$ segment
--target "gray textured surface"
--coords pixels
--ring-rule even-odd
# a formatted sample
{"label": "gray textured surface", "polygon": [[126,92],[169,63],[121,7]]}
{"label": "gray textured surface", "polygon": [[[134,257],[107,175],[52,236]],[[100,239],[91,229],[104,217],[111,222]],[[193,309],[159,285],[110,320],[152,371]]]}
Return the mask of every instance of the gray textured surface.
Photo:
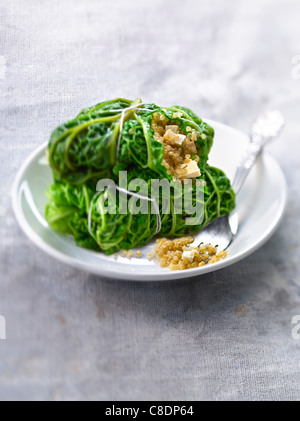
{"label": "gray textured surface", "polygon": [[[7,320],[7,341],[0,341],[0,399],[266,399],[300,399],[300,342],[291,338],[291,318],[300,312],[299,203],[299,105],[300,81],[291,78],[292,56],[300,54],[299,35],[299,4],[298,0],[220,1],[191,1],[88,0],[83,2],[75,0],[1,0],[0,7],[0,312]],[[284,221],[275,235],[264,247],[247,259],[220,272],[184,282],[145,284],[110,281],[74,270],[57,262],[40,251],[26,238],[16,224],[11,210],[9,190],[16,172],[26,156],[45,140],[52,128],[85,106],[116,95],[166,104],[179,103],[189,105],[203,115],[245,130],[257,111],[269,107],[282,109],[287,121],[285,136],[268,148],[280,161],[288,179],[290,190],[288,208]]]}

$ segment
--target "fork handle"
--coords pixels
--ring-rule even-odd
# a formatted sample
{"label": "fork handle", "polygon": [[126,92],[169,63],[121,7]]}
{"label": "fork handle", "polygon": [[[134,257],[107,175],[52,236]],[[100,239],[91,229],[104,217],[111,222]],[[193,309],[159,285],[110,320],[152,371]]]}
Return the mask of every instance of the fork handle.
{"label": "fork handle", "polygon": [[232,185],[233,189],[237,195],[240,191],[245,181],[257,158],[262,151],[269,138],[261,136],[252,136],[244,155],[243,155],[239,164],[236,171]]}

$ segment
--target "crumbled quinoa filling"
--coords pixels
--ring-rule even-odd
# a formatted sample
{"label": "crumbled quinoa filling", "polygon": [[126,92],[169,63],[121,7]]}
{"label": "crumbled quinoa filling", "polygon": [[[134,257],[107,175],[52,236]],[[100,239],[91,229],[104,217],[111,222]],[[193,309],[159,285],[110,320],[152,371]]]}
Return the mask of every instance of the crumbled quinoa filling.
{"label": "crumbled quinoa filling", "polygon": [[152,124],[152,128],[154,131],[154,138],[163,144],[164,152],[163,164],[167,170],[168,174],[179,180],[198,178],[201,174],[198,164],[199,160],[196,142],[198,138],[198,135],[196,131],[190,127],[187,127],[187,136],[174,121],[170,121],[165,115],[157,112],[153,114]]}
{"label": "crumbled quinoa filling", "polygon": [[205,265],[215,263],[228,256],[228,251],[218,251],[217,247],[210,244],[206,245],[202,244],[197,247],[192,247],[191,245],[195,240],[191,237],[184,237],[182,238],[173,240],[169,240],[164,238],[157,240],[157,244],[154,252],[157,254],[161,267],[167,267],[172,270],[183,270],[205,266]]}

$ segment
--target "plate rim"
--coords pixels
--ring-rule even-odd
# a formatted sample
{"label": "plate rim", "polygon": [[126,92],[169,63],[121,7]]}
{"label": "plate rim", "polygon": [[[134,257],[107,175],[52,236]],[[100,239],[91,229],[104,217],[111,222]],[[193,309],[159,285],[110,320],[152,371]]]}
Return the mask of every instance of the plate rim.
{"label": "plate rim", "polygon": [[[280,179],[282,199],[276,213],[273,223],[268,230],[267,234],[262,236],[257,242],[247,249],[216,263],[199,268],[195,268],[183,271],[169,271],[158,273],[147,273],[132,272],[130,273],[113,270],[113,266],[110,270],[103,268],[98,271],[93,270],[93,267],[73,257],[67,255],[45,242],[31,227],[19,205],[18,196],[20,183],[25,172],[30,165],[42,151],[47,149],[48,142],[45,142],[33,151],[23,163],[18,171],[12,186],[11,193],[13,210],[18,223],[22,230],[33,243],[47,254],[63,263],[75,268],[103,277],[111,279],[129,281],[138,281],[142,282],[147,281],[168,281],[199,277],[205,274],[219,270],[234,264],[248,256],[265,244],[272,236],[275,232],[280,224],[284,215],[287,203],[287,182],[284,174],[278,162],[270,153],[265,150],[263,152],[263,157],[272,161],[272,165],[276,166],[276,171]],[[204,120],[208,122],[234,131],[240,135],[246,136],[244,133],[225,124],[208,119]]]}

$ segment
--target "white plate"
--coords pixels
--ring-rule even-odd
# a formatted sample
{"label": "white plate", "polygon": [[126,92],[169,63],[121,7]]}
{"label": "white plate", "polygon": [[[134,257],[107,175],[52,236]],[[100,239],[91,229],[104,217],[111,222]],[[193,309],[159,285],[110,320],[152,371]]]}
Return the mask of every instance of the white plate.
{"label": "white plate", "polygon": [[[244,258],[264,244],[271,236],[279,225],[285,208],[287,191],[285,178],[277,162],[266,152],[261,156],[246,182],[237,199],[237,208],[240,219],[240,225],[238,233],[229,249],[229,257],[220,262],[200,268],[173,272],[168,269],[161,269],[157,261],[149,261],[146,256],[153,248],[153,242],[140,249],[145,257],[140,259],[134,258],[130,260],[120,257],[116,260],[112,257],[82,249],[76,246],[71,237],[57,234],[48,225],[43,215],[46,203],[45,190],[52,181],[52,174],[45,158],[45,150],[48,144],[44,144],[32,154],[19,171],[13,187],[13,206],[18,221],[23,230],[36,245],[55,258],[74,267],[103,276],[127,280],[147,281],[170,280],[197,276],[226,267]],[[235,169],[248,141],[248,137],[236,130],[217,122],[205,120],[215,128],[215,141],[210,157],[210,164],[222,168],[232,180]],[[201,243],[201,232],[197,237]]]}

